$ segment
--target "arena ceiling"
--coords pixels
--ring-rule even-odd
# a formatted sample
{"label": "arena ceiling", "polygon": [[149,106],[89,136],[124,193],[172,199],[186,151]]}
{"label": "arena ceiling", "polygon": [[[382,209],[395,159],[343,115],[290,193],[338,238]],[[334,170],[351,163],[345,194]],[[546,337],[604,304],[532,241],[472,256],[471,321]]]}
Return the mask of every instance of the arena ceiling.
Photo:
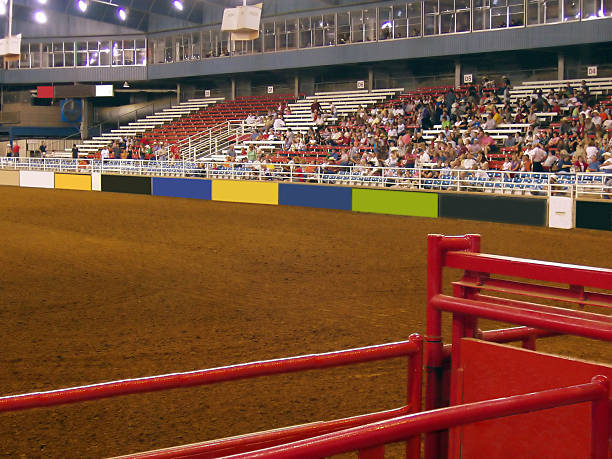
{"label": "arena ceiling", "polygon": [[[78,17],[82,17],[106,23],[115,24],[142,31],[151,31],[149,26],[152,16],[157,15],[157,23],[165,18],[172,24],[177,24],[177,20],[185,26],[194,26],[210,23],[210,17],[220,20],[224,8],[237,6],[243,4],[243,0],[180,0],[184,6],[182,12],[173,6],[173,0],[84,0],[89,4],[86,12],[79,11],[76,0],[14,0],[14,19],[28,22],[33,20],[34,13],[38,10],[43,10]],[[264,3],[264,15],[282,14],[294,11],[303,11],[358,4],[373,3],[365,0],[247,0],[247,4]],[[117,14],[117,10],[120,6],[127,11],[126,20],[121,20]]]}

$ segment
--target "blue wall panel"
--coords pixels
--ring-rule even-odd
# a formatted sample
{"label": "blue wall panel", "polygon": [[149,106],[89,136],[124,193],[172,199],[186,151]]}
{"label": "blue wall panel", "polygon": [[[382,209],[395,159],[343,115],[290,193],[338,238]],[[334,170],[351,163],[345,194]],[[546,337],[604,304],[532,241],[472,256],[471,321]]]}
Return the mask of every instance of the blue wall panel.
{"label": "blue wall panel", "polygon": [[165,178],[153,177],[153,195],[175,197],[200,199],[207,200],[211,200],[211,192],[212,188],[210,180],[200,179],[170,178]]}
{"label": "blue wall panel", "polygon": [[352,189],[348,187],[341,187],[293,184],[279,183],[279,205],[288,205],[309,207],[333,209],[348,210],[352,210]]}

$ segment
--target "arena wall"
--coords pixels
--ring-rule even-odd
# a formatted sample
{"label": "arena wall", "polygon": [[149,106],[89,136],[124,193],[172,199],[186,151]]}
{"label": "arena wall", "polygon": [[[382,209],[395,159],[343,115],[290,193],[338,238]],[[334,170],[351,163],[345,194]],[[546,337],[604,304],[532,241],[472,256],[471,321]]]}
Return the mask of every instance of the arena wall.
{"label": "arena wall", "polygon": [[[343,187],[324,185],[248,181],[216,180],[193,178],[153,177],[94,174],[72,174],[35,171],[0,171],[0,185],[128,193],[219,201],[276,205],[287,205],[385,214],[436,218],[441,217],[560,228],[570,228],[558,224],[549,218],[549,200],[544,197],[525,197],[439,192],[423,192]],[[612,231],[612,201],[576,201],[576,227]]]}

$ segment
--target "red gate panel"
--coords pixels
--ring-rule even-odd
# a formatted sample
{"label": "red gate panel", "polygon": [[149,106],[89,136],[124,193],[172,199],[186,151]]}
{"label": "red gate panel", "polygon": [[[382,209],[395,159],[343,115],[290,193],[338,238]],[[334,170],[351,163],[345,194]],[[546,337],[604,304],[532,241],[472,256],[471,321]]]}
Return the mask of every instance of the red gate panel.
{"label": "red gate panel", "polygon": [[[476,423],[457,428],[458,432],[451,433],[451,438],[458,439],[458,444],[451,448],[451,457],[466,459],[479,458],[493,458],[504,459],[554,457],[558,459],[589,458],[591,414],[589,404],[581,404]],[[457,386],[459,403],[466,403],[577,384],[599,374],[612,378],[612,366],[582,361],[466,338],[461,341],[460,366]]]}

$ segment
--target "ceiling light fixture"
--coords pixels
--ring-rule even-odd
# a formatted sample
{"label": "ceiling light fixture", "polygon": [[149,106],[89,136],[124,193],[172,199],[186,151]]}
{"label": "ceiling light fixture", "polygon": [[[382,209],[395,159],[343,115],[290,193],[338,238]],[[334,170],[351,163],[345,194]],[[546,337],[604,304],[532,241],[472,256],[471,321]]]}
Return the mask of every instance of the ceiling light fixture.
{"label": "ceiling light fixture", "polygon": [[118,8],[117,13],[118,18],[122,21],[125,21],[127,18],[127,11],[123,8]]}
{"label": "ceiling light fixture", "polygon": [[4,3],[0,0],[0,15],[6,15],[7,11],[7,7],[6,3]]}
{"label": "ceiling light fixture", "polygon": [[123,85],[123,88],[129,88],[130,86],[128,82],[126,80]]}
{"label": "ceiling light fixture", "polygon": [[47,21],[47,16],[45,12],[41,10],[37,10],[34,14],[34,19],[37,23],[41,24],[45,24]]}
{"label": "ceiling light fixture", "polygon": [[83,13],[85,13],[87,10],[89,5],[87,0],[78,0],[77,4],[77,8]]}
{"label": "ceiling light fixture", "polygon": [[47,4],[47,0],[38,0],[38,3],[43,5]]}
{"label": "ceiling light fixture", "polygon": [[174,8],[180,11],[183,11],[184,7],[183,2],[180,0],[174,0],[173,3]]}

